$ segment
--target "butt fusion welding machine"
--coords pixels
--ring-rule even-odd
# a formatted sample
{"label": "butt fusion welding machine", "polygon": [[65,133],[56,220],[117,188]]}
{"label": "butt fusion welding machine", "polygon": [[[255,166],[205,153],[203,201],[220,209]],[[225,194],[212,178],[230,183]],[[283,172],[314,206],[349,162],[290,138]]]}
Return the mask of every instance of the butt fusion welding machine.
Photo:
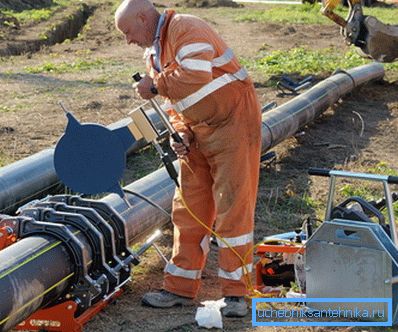
{"label": "butt fusion welding machine", "polygon": [[[304,229],[265,238],[264,243],[258,247],[256,252],[260,259],[256,267],[256,285],[258,289],[273,295],[280,295],[280,286],[289,287],[291,282],[297,281],[299,287],[304,294],[300,295],[309,298],[341,298],[341,302],[325,303],[311,303],[307,302],[307,306],[315,310],[344,308],[348,310],[369,310],[369,302],[344,302],[346,298],[392,299],[392,310],[388,314],[393,324],[398,324],[398,238],[394,215],[393,203],[398,200],[398,193],[390,191],[389,184],[398,184],[398,177],[311,168],[309,175],[329,177],[329,192],[325,220],[313,233],[311,221],[307,220]],[[335,207],[334,202],[336,178],[372,181],[381,183],[384,190],[384,197],[378,201],[368,201],[354,195]],[[388,313],[388,302],[372,303],[372,309]],[[387,222],[382,210],[386,210]]]}
{"label": "butt fusion welding machine", "polygon": [[[330,186],[325,221],[313,233],[311,220],[307,220],[301,230],[270,237],[257,247],[256,254],[261,257],[256,266],[257,288],[262,291],[279,294],[278,286],[288,287],[292,281],[299,280],[299,286],[310,298],[329,298],[333,297],[350,298],[392,298],[393,322],[398,322],[398,241],[394,219],[393,202],[398,200],[398,195],[390,191],[389,184],[398,184],[398,177],[355,173],[331,170],[311,169],[309,175],[330,177]],[[160,235],[155,233],[136,253],[130,250],[126,236],[126,226],[118,213],[102,202],[69,195],[58,195],[46,199],[22,210],[21,216],[0,220],[0,250],[39,229],[63,240],[74,254],[79,267],[76,276],[75,298],[85,294],[94,294],[102,300],[90,302],[91,297],[81,297],[82,309],[75,302],[65,298],[61,303],[39,310],[15,328],[23,330],[81,331],[82,325],[121,293],[121,286],[130,279],[130,263],[138,264],[140,255],[153,244]],[[118,193],[123,199],[124,193],[117,181],[121,175],[120,168],[124,160],[113,156],[123,154],[132,142],[143,138],[148,142],[153,142],[162,159],[170,176],[178,186],[177,173],[169,156],[161,148],[157,140],[162,137],[142,106],[130,112],[131,118],[120,127],[111,129],[95,124],[81,124],[67,111],[69,122],[65,134],[58,142],[53,161],[59,178],[74,190],[91,194],[107,191]],[[377,202],[369,202],[359,197],[352,197],[334,207],[335,182],[338,177],[381,182],[384,188],[384,199]],[[88,274],[81,249],[64,225],[70,225],[85,233],[98,259],[93,262],[100,273],[94,280]],[[91,164],[97,168],[97,160],[87,161],[88,156],[95,156],[98,148],[102,154],[107,153],[112,163],[82,177],[79,168]],[[150,101],[168,129],[170,124],[155,101]],[[85,144],[70,143],[68,131],[84,140]],[[312,307],[320,309],[341,303],[308,303]],[[352,307],[361,308],[362,303],[346,303],[342,300],[346,308]],[[380,211],[387,207],[388,225]],[[119,136],[120,150],[116,145],[112,135]],[[39,213],[45,224],[34,221]],[[71,158],[69,153],[79,153],[79,158]],[[379,308],[385,309],[385,303],[378,303]],[[64,327],[51,326],[56,321]],[[75,160],[82,160],[81,164],[76,166]],[[106,276],[107,283],[101,281],[102,276]],[[117,172],[111,166],[116,164],[118,168]],[[99,147],[98,140],[105,143]],[[30,322],[40,322],[35,325]]]}
{"label": "butt fusion welding machine", "polygon": [[[154,243],[162,234],[157,230],[143,245],[138,251],[133,251],[129,248],[127,226],[122,216],[109,205],[101,201],[84,198],[76,195],[57,195],[30,203],[21,208],[18,217],[0,216],[0,251],[18,240],[36,233],[51,235],[65,244],[72,254],[77,268],[73,275],[76,281],[62,298],[49,306],[36,312],[15,327],[16,330],[81,331],[85,323],[122,293],[122,286],[131,279],[131,264],[135,265],[139,264],[139,257],[153,245],[163,260],[166,260]],[[112,192],[118,194],[130,206],[120,183],[125,166],[126,151],[138,140],[144,139],[154,145],[170,176],[178,187],[177,172],[169,155],[163,151],[158,141],[165,133],[157,129],[154,122],[147,113],[155,111],[175,141],[183,143],[181,139],[172,127],[156,100],[150,100],[153,110],[145,110],[145,104],[130,112],[130,118],[120,120],[113,128],[91,123],[81,123],[61,104],[68,119],[68,124],[64,134],[58,142],[54,154],[54,167],[60,180],[67,186],[76,192],[93,195],[105,192]],[[89,272],[85,249],[69,227],[83,233],[87,238],[94,257]],[[137,193],[127,192],[138,196],[153,205],[162,209],[148,198]],[[139,75],[133,75],[136,81],[140,79]]]}

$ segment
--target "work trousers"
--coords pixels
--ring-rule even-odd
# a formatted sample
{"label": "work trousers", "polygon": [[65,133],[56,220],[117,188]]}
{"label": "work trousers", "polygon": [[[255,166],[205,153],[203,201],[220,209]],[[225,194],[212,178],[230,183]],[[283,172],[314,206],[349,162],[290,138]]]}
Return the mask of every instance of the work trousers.
{"label": "work trousers", "polygon": [[[260,107],[253,87],[246,87],[242,92],[238,103],[229,110],[222,110],[227,117],[215,124],[202,122],[190,126],[194,136],[188,156],[188,163],[181,162],[179,178],[183,197],[187,205],[198,218],[220,235],[243,257],[253,247],[253,238],[254,216],[258,184],[261,143],[261,118]],[[182,201],[180,192],[176,190],[173,202],[172,221],[174,225],[174,241],[172,257],[165,269],[164,289],[182,296],[193,298],[197,295],[200,285],[201,273],[204,267],[209,247],[210,232],[192,218]],[[241,260],[222,242],[218,240],[219,251],[218,256],[219,269],[218,274],[221,284],[223,296],[242,296],[247,294],[245,278]],[[245,263],[248,271],[252,270],[253,256],[251,252]]]}

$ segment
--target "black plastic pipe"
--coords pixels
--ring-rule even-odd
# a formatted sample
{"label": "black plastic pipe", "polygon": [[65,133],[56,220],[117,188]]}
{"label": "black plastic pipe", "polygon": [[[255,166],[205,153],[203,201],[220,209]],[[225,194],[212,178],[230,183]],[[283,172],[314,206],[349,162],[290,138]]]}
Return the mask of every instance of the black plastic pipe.
{"label": "black plastic pipe", "polygon": [[[65,289],[73,271],[73,264],[66,248],[58,241],[48,236],[33,236],[21,240],[0,252],[0,300],[0,331],[7,331],[34,312],[45,305],[51,300],[57,299]],[[163,213],[135,196],[129,195],[127,197],[131,207],[128,207],[125,201],[115,194],[111,194],[101,200],[107,202],[121,214],[127,223],[127,230],[130,245],[136,243],[155,228],[160,227],[169,221]],[[166,172],[161,169],[125,187],[126,190],[138,192],[148,197],[166,210],[170,210],[170,205],[174,192],[174,182],[170,180]],[[83,234],[78,234],[79,240],[88,243]]]}
{"label": "black plastic pipe", "polygon": [[[21,240],[4,250],[0,252],[0,299],[8,299],[0,301],[0,331],[7,331],[52,299],[56,299],[66,287],[72,270],[70,259],[62,244],[55,245],[56,241],[46,237],[36,236]],[[384,76],[384,71],[381,65],[375,63],[350,70],[346,73],[340,73],[318,84],[304,94],[277,108],[263,115],[263,153],[284,139],[295,133],[297,129],[311,121],[324,110],[335,102],[343,95],[349,92],[356,86],[371,80],[380,79]],[[128,195],[129,206],[118,195],[112,194],[101,200],[108,203],[122,215],[127,223],[129,241],[132,245],[155,228],[160,227],[168,222],[168,218],[157,209],[134,196]],[[145,195],[166,210],[170,210],[175,187],[173,182],[163,168],[125,187],[131,191],[135,191]],[[49,293],[43,294],[47,289],[52,289]]]}
{"label": "black plastic pipe", "polygon": [[[64,187],[60,182],[56,174],[53,162],[54,152],[54,148],[50,148],[39,152],[29,157],[0,168],[0,214],[10,214],[15,212],[17,208],[37,198],[43,197],[47,194],[53,194],[61,191]],[[153,110],[149,110],[147,114],[154,123],[157,129],[162,132],[166,129],[157,114]],[[143,138],[133,144],[127,152],[128,155],[139,150],[148,144]],[[109,129],[114,129],[125,123],[121,120],[108,126]]]}
{"label": "black plastic pipe", "polygon": [[286,103],[264,114],[263,118],[262,139],[262,150],[266,151],[296,133],[303,126],[312,121],[329,107],[338,101],[343,96],[350,92],[356,87],[373,80],[378,80],[384,78],[384,66],[375,62],[345,71],[337,71],[337,73],[322,81],[304,93],[292,99]]}
{"label": "black plastic pipe", "polygon": [[[267,150],[292,135],[301,127],[310,121],[342,96],[352,90],[356,85],[360,85],[369,80],[382,78],[384,74],[383,65],[374,63],[349,70],[349,74],[340,73],[330,77],[306,92],[267,114],[263,123],[263,151]],[[13,213],[20,206],[38,197],[42,197],[48,193],[55,193],[61,186],[54,169],[53,162],[54,149],[46,149],[32,156],[9,165],[0,169],[0,213]],[[161,131],[165,129],[163,124],[155,111],[151,111],[147,113]],[[147,144],[143,139],[133,145],[129,153],[136,151]],[[108,127],[116,127],[116,123]]]}

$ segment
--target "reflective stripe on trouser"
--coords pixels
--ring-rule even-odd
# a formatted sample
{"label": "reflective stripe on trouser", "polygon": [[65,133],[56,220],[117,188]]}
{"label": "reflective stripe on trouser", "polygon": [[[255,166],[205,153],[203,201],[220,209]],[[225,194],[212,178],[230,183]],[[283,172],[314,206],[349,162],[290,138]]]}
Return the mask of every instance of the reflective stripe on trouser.
{"label": "reflective stripe on trouser", "polygon": [[164,272],[168,273],[174,276],[182,277],[188,279],[197,280],[195,279],[200,279],[201,275],[201,270],[191,270],[183,269],[170,262],[165,266]]}
{"label": "reflective stripe on trouser", "polygon": [[[215,230],[222,236],[229,239],[235,244],[234,248],[243,257],[252,246],[251,234],[253,230],[255,206],[258,182],[261,139],[261,123],[260,106],[255,95],[254,89],[241,89],[239,102],[226,120],[219,126],[208,125],[201,123],[191,127],[196,140],[191,144],[189,156],[189,166],[194,173],[182,162],[180,169],[180,180],[185,201],[191,210],[204,222],[211,228],[215,220]],[[177,190],[173,202],[174,241],[172,263],[181,269],[189,271],[203,269],[205,263],[206,255],[200,244],[208,232],[191,217],[183,205]],[[166,272],[164,284],[165,289],[176,294],[189,297],[195,297],[199,289],[200,279],[188,278]],[[243,276],[238,279],[234,273],[234,278],[229,279],[220,274],[223,296],[241,296],[247,294],[245,280]],[[222,246],[219,249],[219,268],[228,273],[234,272],[242,266],[241,262],[230,249]],[[249,254],[246,264],[252,264],[252,254]]]}

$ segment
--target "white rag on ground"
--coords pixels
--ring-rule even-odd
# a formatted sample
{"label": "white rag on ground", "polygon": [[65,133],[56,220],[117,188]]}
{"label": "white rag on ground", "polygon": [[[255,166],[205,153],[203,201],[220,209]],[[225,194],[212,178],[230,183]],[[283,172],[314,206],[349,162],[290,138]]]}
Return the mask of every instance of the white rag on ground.
{"label": "white rag on ground", "polygon": [[199,326],[204,327],[209,329],[212,328],[217,328],[222,329],[223,327],[222,317],[220,309],[226,306],[226,303],[224,302],[224,298],[216,301],[205,301],[200,303],[205,307],[198,307],[195,318]]}

